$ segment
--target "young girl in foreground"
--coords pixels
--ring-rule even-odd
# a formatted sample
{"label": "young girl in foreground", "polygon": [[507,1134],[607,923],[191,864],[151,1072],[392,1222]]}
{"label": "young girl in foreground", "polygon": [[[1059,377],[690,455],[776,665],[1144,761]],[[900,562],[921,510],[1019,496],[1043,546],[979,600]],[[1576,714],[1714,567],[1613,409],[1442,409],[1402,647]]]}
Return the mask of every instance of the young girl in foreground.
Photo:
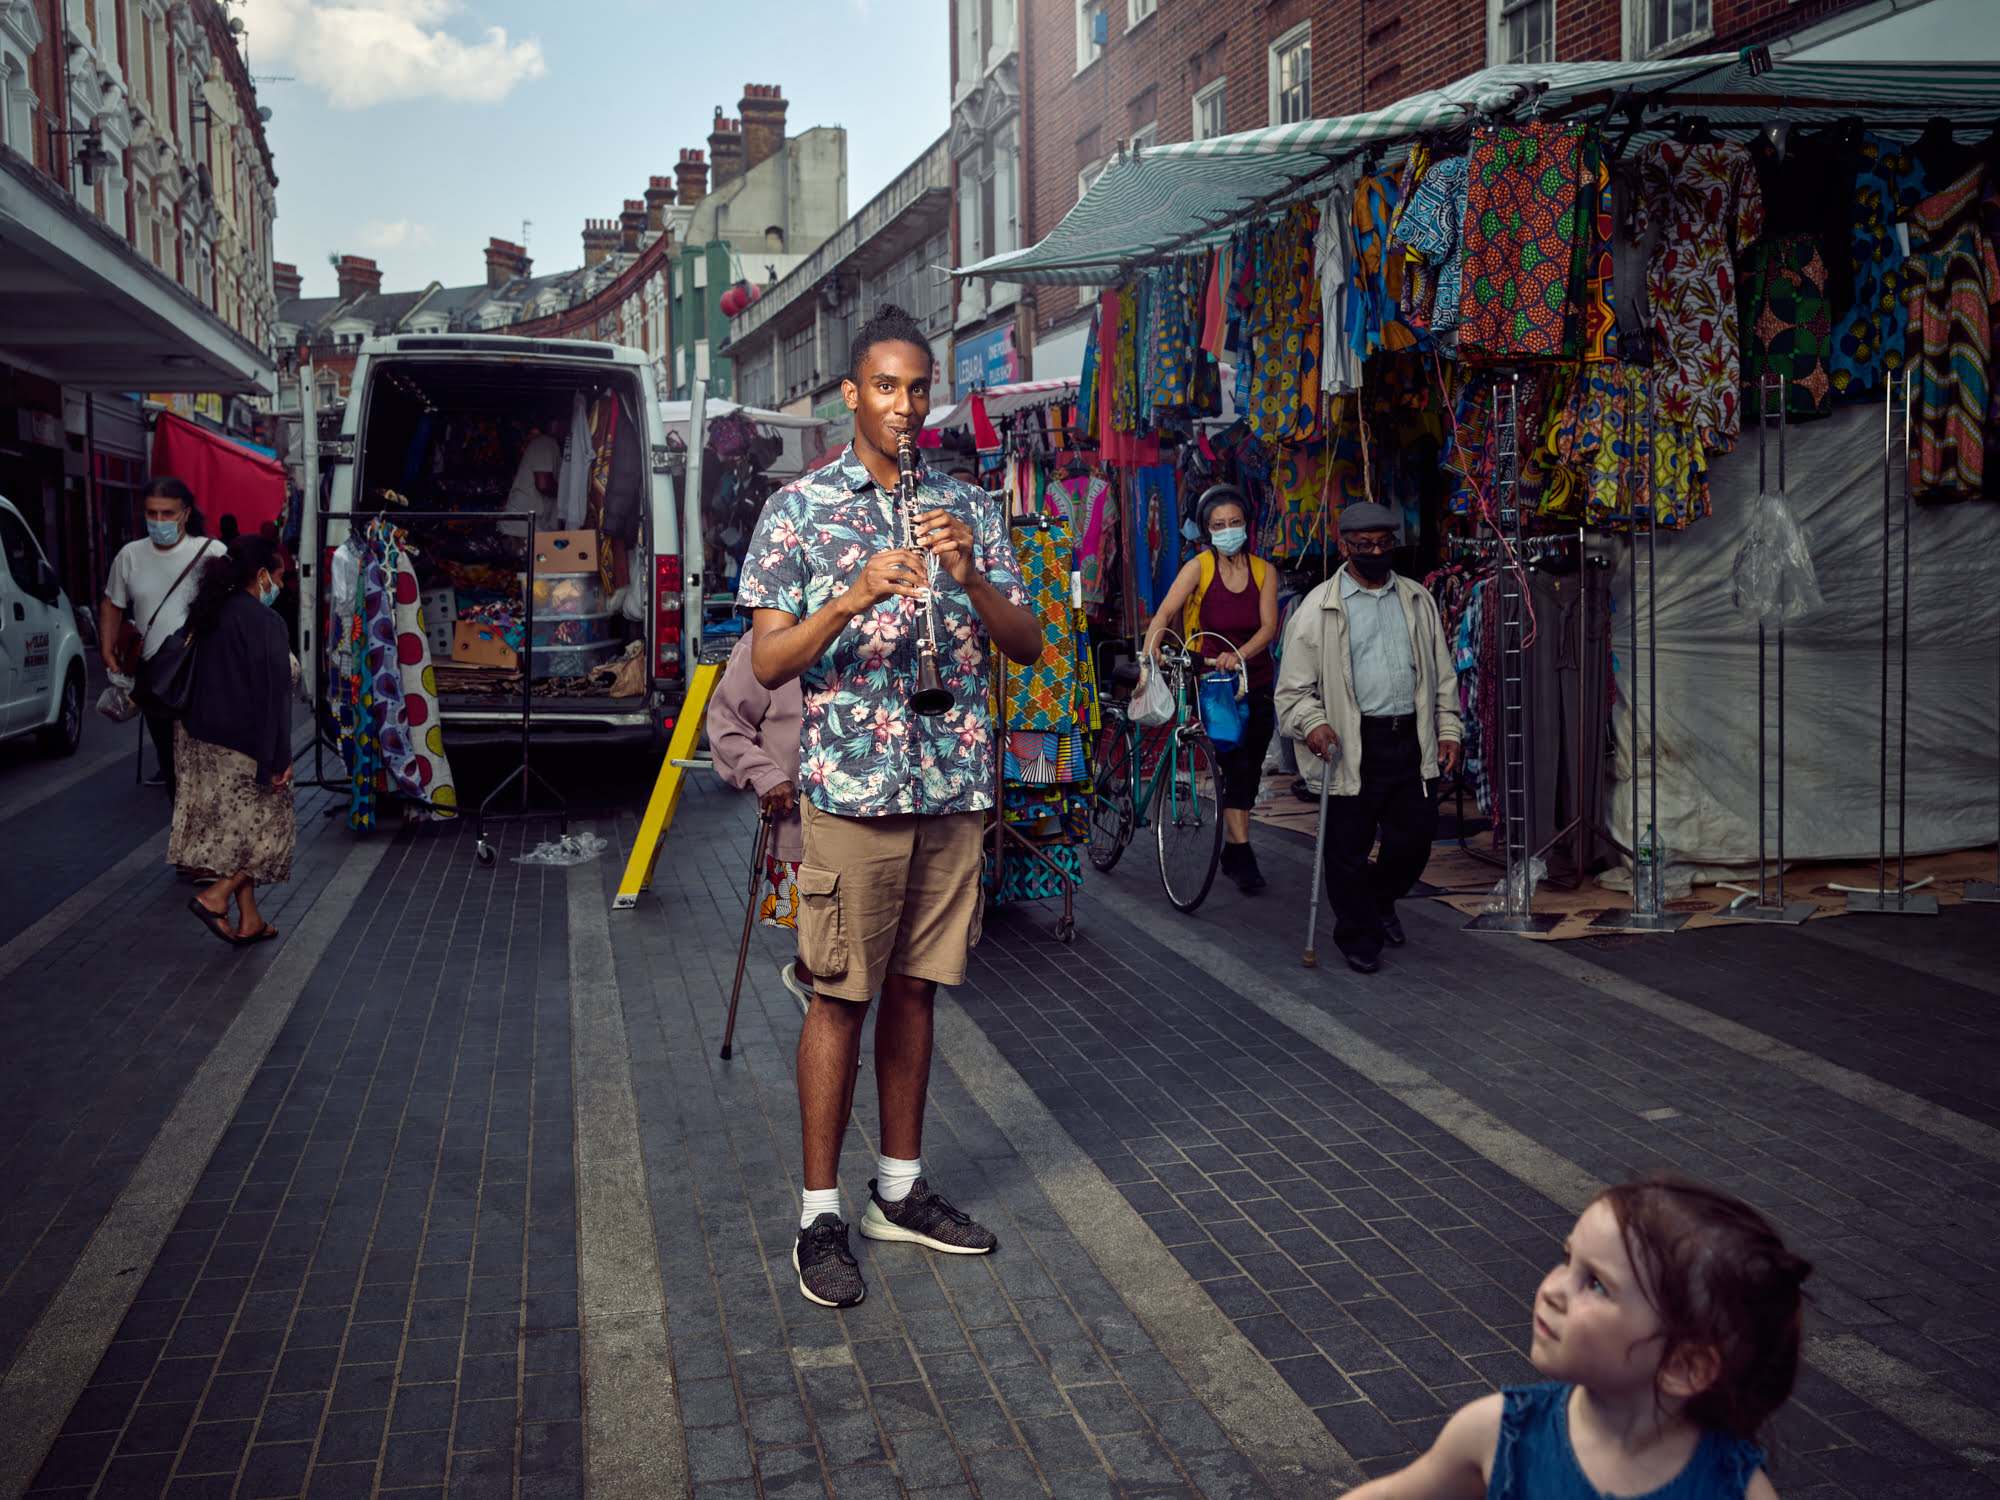
{"label": "young girl in foreground", "polygon": [[1658,1500],[1777,1500],[1754,1437],[1793,1389],[1801,1341],[1801,1284],[1812,1267],[1786,1249],[1774,1228],[1755,1210],[1730,1195],[1677,1176],[1656,1174],[1604,1191],[1584,1210],[1565,1246],[1565,1260],[1545,1277],[1536,1296],[1531,1360],[1556,1383],[1507,1389],[1469,1404],[1451,1418],[1430,1450],[1408,1468],[1350,1491],[1347,1500],[1599,1500],[1607,1496]]}

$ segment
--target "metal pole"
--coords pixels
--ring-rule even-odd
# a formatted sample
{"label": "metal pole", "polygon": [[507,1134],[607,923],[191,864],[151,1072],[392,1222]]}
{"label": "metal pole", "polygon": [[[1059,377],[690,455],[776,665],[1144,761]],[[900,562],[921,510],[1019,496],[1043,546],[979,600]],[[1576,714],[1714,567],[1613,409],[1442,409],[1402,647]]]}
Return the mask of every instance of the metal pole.
{"label": "metal pole", "polygon": [[[1964,887],[1962,897],[1966,903],[1990,904],[2000,904],[2000,872],[1996,872],[1996,879],[1992,881],[1967,881]],[[2000,653],[1996,653],[1996,661],[2000,661]]]}
{"label": "metal pole", "polygon": [[[683,635],[687,668],[682,681],[691,677],[693,665],[700,660],[706,585],[704,574],[706,555],[702,516],[702,494],[704,481],[707,380],[698,378],[691,383],[687,457],[685,469],[681,527],[681,553],[683,560]],[[659,601],[655,601],[655,620]]]}
{"label": "metal pole", "polygon": [[1313,862],[1307,936],[1302,957],[1302,967],[1316,967],[1316,927],[1322,889],[1324,853],[1332,767],[1330,761],[1322,761],[1317,829]]}
{"label": "metal pole", "polygon": [[757,835],[751,865],[748,897],[720,1057],[726,1061],[732,1058],[734,1028],[736,1021],[740,991],[757,904],[757,895],[772,827],[772,817],[767,809],[760,808]]}

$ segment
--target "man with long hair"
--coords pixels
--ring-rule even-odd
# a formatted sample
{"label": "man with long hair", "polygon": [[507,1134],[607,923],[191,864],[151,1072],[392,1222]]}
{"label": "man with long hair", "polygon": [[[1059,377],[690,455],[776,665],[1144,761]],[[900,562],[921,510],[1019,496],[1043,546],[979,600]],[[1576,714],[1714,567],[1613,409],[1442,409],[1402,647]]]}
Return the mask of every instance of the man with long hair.
{"label": "man with long hair", "polygon": [[[737,602],[753,619],[752,671],[767,689],[798,678],[803,686],[799,954],[815,979],[796,1062],[804,1153],[804,1200],[794,1258],[802,1294],[820,1306],[852,1307],[867,1291],[849,1246],[837,1175],[867,1008],[879,987],[875,1054],[882,1138],[861,1233],[953,1253],[990,1253],[998,1240],[933,1190],[923,1174],[921,1148],[936,986],[961,983],[982,916],[982,813],[993,804],[995,777],[986,641],[1023,666],[1039,660],[1043,646],[1002,516],[986,492],[920,466],[914,518],[898,507],[899,442],[914,443],[929,413],[933,355],[923,328],[898,307],[883,306],[856,335],[842,395],[854,416],[854,438],[839,459],[773,495],[744,559]],[[911,711],[928,585],[941,680],[955,704],[931,717]]]}

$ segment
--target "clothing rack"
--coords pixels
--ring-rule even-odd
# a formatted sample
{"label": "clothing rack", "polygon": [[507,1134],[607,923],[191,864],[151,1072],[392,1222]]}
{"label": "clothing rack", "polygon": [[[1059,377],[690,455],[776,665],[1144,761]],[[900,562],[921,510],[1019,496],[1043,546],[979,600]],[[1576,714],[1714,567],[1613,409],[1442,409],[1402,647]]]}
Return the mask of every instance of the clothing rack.
{"label": "clothing rack", "polygon": [[[1798,926],[1818,913],[1817,903],[1788,903],[1785,898],[1785,781],[1786,759],[1785,685],[1785,628],[1781,618],[1775,632],[1775,691],[1773,695],[1767,671],[1771,642],[1763,619],[1758,623],[1758,763],[1759,767],[1758,872],[1756,893],[1740,897],[1720,915],[1732,919]],[[1767,372],[1759,383],[1759,494],[1767,492],[1768,457],[1775,446],[1778,495],[1785,494],[1785,380],[1777,372]],[[1775,887],[1767,859],[1767,846],[1775,844]],[[1775,757],[1770,742],[1772,725],[1775,729]]]}
{"label": "clothing rack", "polygon": [[[1557,925],[1557,917],[1534,914],[1531,838],[1533,791],[1528,772],[1532,756],[1532,733],[1528,723],[1524,660],[1531,612],[1523,567],[1505,567],[1500,574],[1498,631],[1500,647],[1499,686],[1501,694],[1498,797],[1505,860],[1500,911],[1478,913],[1467,925],[1468,930],[1529,934],[1545,932]],[[1517,556],[1523,540],[1519,504],[1519,370],[1508,369],[1493,390],[1494,477],[1492,522]]]}
{"label": "clothing rack", "polygon": [[[305,514],[316,519],[309,546],[300,548],[310,558],[318,555],[327,521],[347,522],[351,541],[356,529],[378,519],[485,524],[500,532],[513,523],[525,526],[524,636],[520,659],[521,695],[518,725],[519,762],[473,809],[476,857],[481,864],[492,864],[496,853],[484,834],[488,820],[519,820],[537,816],[530,804],[531,784],[537,784],[553,799],[560,832],[567,834],[567,799],[533,766],[531,745],[533,628],[534,624],[534,516],[526,513],[399,509],[394,511],[328,510],[309,503]],[[308,650],[301,654],[313,664],[315,733],[313,749],[314,777],[304,785],[333,790],[351,786],[351,780],[326,777],[323,754],[328,747],[326,729],[329,708],[324,653]],[[513,813],[493,812],[494,803],[516,782],[520,783],[520,811]],[[319,599],[312,620],[301,619],[302,638],[308,627],[324,639],[323,611],[332,601]],[[462,808],[436,809],[462,814]]]}
{"label": "clothing rack", "polygon": [[[1876,890],[1848,893],[1847,911],[1900,915],[1938,915],[1938,897],[1908,885],[1906,850],[1910,546],[1913,371],[1890,374],[1886,383],[1882,576],[1879,759],[1878,878]],[[1889,855],[1893,823],[1896,875],[1894,889],[1889,886]],[[1899,383],[1901,392],[1902,431],[1899,454],[1896,427]],[[1892,723],[1895,796],[1891,803]]]}

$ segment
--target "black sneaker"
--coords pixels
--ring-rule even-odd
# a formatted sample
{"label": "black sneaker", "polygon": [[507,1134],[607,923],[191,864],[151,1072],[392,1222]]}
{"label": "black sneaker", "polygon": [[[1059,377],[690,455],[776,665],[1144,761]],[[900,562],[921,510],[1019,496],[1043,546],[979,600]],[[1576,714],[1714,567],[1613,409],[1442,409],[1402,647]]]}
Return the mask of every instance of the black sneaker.
{"label": "black sneaker", "polygon": [[904,1200],[894,1204],[883,1201],[876,1192],[876,1180],[869,1181],[870,1201],[858,1226],[864,1236],[880,1240],[916,1243],[935,1250],[957,1254],[987,1254],[997,1248],[997,1237],[928,1188],[926,1179],[919,1177]]}
{"label": "black sneaker", "polygon": [[812,1303],[831,1308],[846,1308],[860,1304],[865,1298],[867,1288],[848,1244],[848,1225],[831,1212],[819,1214],[811,1226],[799,1231],[793,1257],[800,1292]]}

